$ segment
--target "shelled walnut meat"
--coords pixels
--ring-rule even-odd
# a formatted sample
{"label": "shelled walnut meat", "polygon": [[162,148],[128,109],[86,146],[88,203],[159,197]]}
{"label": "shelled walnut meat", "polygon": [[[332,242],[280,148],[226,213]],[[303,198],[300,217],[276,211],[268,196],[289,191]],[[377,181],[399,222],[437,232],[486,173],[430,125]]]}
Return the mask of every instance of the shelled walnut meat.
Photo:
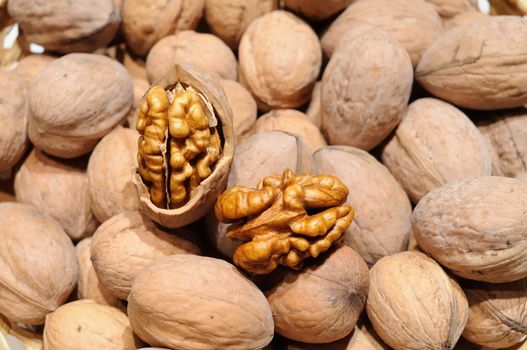
{"label": "shelled walnut meat", "polygon": [[63,158],[73,158],[90,152],[101,138],[108,133],[118,124],[124,121],[133,103],[133,85],[131,77],[123,66],[110,58],[96,54],[73,53],[63,56],[48,64],[33,81],[29,89],[29,102],[31,114],[29,120],[29,137],[34,146],[52,155]]}
{"label": "shelled walnut meat", "polygon": [[423,87],[435,96],[458,106],[480,110],[491,110],[520,107],[527,103],[527,78],[522,74],[517,74],[527,66],[524,50],[527,44],[527,22],[520,17],[512,16],[496,16],[448,31],[432,44],[424,54],[416,69],[416,79]]}
{"label": "shelled walnut meat", "polygon": [[382,258],[370,269],[370,287],[368,295],[367,314],[376,332],[389,347],[399,350],[428,349],[452,350],[462,333],[468,318],[468,305],[467,300],[458,284],[448,276],[436,262],[422,253],[416,252],[403,252],[394,255]]}
{"label": "shelled walnut meat", "polygon": [[12,321],[36,325],[44,323],[45,316],[64,303],[76,285],[78,280],[79,270],[74,248],[70,238],[66,234],[57,221],[50,216],[30,206],[23,204],[6,202],[0,204],[0,268],[3,272],[0,276],[0,309],[5,316]]}
{"label": "shelled walnut meat", "polygon": [[[328,175],[295,174],[290,170],[285,170],[282,176],[269,176],[263,179],[255,189],[244,186],[231,187],[219,196],[215,206],[215,214],[220,222],[232,222],[243,218],[247,218],[244,224],[228,232],[228,237],[248,242],[237,248],[233,258],[236,265],[251,273],[264,274],[272,272],[279,264],[295,269],[300,269],[305,258],[312,257],[316,258],[340,240],[353,219],[354,212],[351,206],[342,204],[346,201],[349,190],[338,178]],[[309,213],[310,210],[319,210],[313,214]]]}
{"label": "shelled walnut meat", "polygon": [[42,45],[48,50],[66,53],[73,52],[90,52],[100,47],[106,46],[114,37],[118,30],[121,19],[120,9],[113,0],[91,0],[85,1],[47,0],[41,3],[28,0],[9,0],[8,5],[8,11],[10,15],[20,26],[28,41]]}
{"label": "shelled walnut meat", "polygon": [[527,277],[526,227],[527,223],[527,185],[516,179],[496,176],[484,176],[451,182],[430,192],[423,197],[415,209],[412,218],[414,235],[420,248],[457,275],[469,279],[494,283],[501,283],[515,281]]}
{"label": "shelled walnut meat", "polygon": [[15,177],[14,187],[17,201],[33,206],[43,212],[47,213],[58,221],[64,230],[72,239],[77,240],[92,235],[98,225],[91,208],[91,202],[88,190],[88,178],[84,163],[54,159],[37,149],[33,149],[20,168]]}
{"label": "shelled walnut meat", "polygon": [[500,284],[490,284],[478,282],[468,281],[462,284],[463,289],[468,300],[470,309],[468,320],[463,336],[474,343],[492,348],[507,348],[519,344],[527,339],[527,280],[523,279],[515,282]]}
{"label": "shelled walnut meat", "polygon": [[198,219],[206,213],[226,184],[234,150],[234,136],[232,124],[232,113],[219,82],[216,78],[192,67],[177,65],[148,90],[142,100],[139,107],[136,127],[139,132],[138,170],[135,179],[140,195],[140,205],[150,218],[164,226],[174,228],[183,226]]}

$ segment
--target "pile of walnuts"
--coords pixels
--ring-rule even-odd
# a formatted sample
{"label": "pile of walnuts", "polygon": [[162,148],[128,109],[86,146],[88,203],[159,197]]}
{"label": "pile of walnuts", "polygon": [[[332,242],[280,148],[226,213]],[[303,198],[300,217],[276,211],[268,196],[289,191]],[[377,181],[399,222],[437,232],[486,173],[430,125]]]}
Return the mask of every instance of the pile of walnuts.
{"label": "pile of walnuts", "polygon": [[527,3],[519,0],[457,0],[0,0],[0,350],[156,350],[452,350],[527,349],[527,19]]}

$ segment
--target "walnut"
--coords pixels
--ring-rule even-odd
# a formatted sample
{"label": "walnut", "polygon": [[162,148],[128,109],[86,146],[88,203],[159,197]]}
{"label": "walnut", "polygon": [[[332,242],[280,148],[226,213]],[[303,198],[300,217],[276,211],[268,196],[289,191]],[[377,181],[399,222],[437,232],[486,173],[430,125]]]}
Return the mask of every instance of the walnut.
{"label": "walnut", "polygon": [[232,122],[232,114],[218,80],[190,66],[176,65],[173,69],[167,72],[165,76],[149,89],[139,104],[136,127],[139,132],[136,184],[140,192],[140,205],[153,220],[167,227],[175,228],[183,226],[198,219],[212,206],[216,197],[223,189],[226,182],[234,149],[234,140]]}
{"label": "walnut", "polygon": [[237,143],[243,139],[251,135],[254,131],[253,129],[257,119],[257,107],[256,102],[249,91],[239,83],[235,81],[222,79],[220,82],[233,112],[233,124],[235,136]]}
{"label": "walnut", "polygon": [[321,81],[317,81],[313,89],[312,93],[311,100],[306,111],[306,115],[310,121],[312,121],[319,129],[322,124],[322,116],[321,97],[322,85]]}
{"label": "walnut", "polygon": [[56,57],[44,54],[30,54],[19,61],[16,66],[13,72],[21,78],[25,83],[28,88],[32,81],[48,64],[56,59]]}
{"label": "walnut", "polygon": [[299,13],[313,20],[322,20],[332,16],[344,9],[353,1],[351,0],[332,0],[328,1],[312,0],[282,0],[284,7],[288,9]]}
{"label": "walnut", "polygon": [[527,3],[523,0],[490,0],[491,8],[491,14],[508,15],[516,15],[523,16],[527,15]]}
{"label": "walnut", "polygon": [[[336,177],[329,175],[312,175],[307,173],[295,175],[291,170],[285,170],[282,176],[270,176],[263,179],[255,189],[244,186],[236,186],[227,190],[219,196],[215,206],[216,217],[222,222],[232,222],[239,219],[248,218],[244,224],[228,232],[228,237],[248,242],[236,249],[233,259],[236,265],[251,273],[260,274],[270,273],[280,264],[296,269],[301,269],[303,260],[309,257],[316,257],[340,240],[353,219],[354,211],[351,206],[342,204],[346,201],[349,192],[347,187]],[[311,215],[307,211],[317,209],[317,212]]]}

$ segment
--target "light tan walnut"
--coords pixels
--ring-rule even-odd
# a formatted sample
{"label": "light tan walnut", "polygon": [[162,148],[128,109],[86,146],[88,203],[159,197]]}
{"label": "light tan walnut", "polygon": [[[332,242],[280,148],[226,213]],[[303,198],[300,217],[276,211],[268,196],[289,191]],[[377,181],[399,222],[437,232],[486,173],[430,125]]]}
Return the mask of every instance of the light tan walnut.
{"label": "light tan walnut", "polygon": [[220,82],[226,95],[233,113],[233,125],[235,137],[237,142],[251,135],[255,131],[253,130],[257,117],[257,106],[255,100],[247,89],[237,82],[230,80],[221,80]]}
{"label": "light tan walnut", "polygon": [[24,82],[28,89],[31,85],[32,81],[50,62],[54,61],[57,57],[45,54],[31,54],[19,60],[13,72],[20,77]]}

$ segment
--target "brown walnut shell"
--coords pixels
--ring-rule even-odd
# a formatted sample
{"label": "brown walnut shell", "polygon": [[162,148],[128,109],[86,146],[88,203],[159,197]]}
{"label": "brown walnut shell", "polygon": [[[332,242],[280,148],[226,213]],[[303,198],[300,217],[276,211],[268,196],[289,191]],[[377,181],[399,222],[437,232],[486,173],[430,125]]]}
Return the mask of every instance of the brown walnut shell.
{"label": "brown walnut shell", "polygon": [[332,57],[323,75],[321,96],[322,106],[322,129],[330,144],[347,145],[369,150],[381,143],[397,125],[406,111],[413,80],[413,72],[409,56],[402,45],[398,42],[388,33],[378,29],[373,28],[353,36],[348,40],[343,41]]}
{"label": "brown walnut shell", "polygon": [[456,274],[464,278],[494,283],[510,282],[527,277],[527,184],[515,179],[495,176],[486,176],[452,182],[430,192],[423,197],[415,209],[412,218],[415,237],[421,249]]}
{"label": "brown walnut shell", "polygon": [[322,61],[322,53],[317,35],[309,25],[289,12],[278,10],[269,13],[253,21],[248,27],[241,40],[239,48],[240,74],[240,82],[250,90],[257,102],[259,109],[266,111],[275,108],[297,108],[309,100],[315,81],[319,74]]}
{"label": "brown walnut shell", "polygon": [[500,349],[516,345],[521,343],[527,339],[527,280],[523,279],[515,282],[503,284],[490,284],[478,282],[468,281],[462,284],[463,289],[469,302],[469,318],[462,336],[474,343],[492,348]]}
{"label": "brown walnut shell", "polygon": [[148,90],[143,97],[140,104],[144,103],[152,89],[159,88],[168,89],[179,83],[187,85],[202,94],[208,103],[212,106],[218,127],[218,132],[222,142],[222,151],[212,170],[211,174],[207,177],[190,193],[190,197],[184,205],[174,209],[161,209],[152,202],[149,189],[138,173],[135,174],[134,179],[140,195],[140,208],[154,221],[166,227],[174,228],[181,227],[197,220],[205,214],[213,205],[217,197],[225,188],[234,152],[234,133],[232,123],[232,112],[218,79],[214,76],[187,65],[177,65],[169,71]]}
{"label": "brown walnut shell", "polygon": [[254,99],[248,90],[236,81],[228,80],[221,80],[220,82],[225,93],[233,113],[233,125],[235,138],[237,143],[243,139],[251,135],[255,131],[253,130],[257,119],[257,106]]}
{"label": "brown walnut shell", "polygon": [[451,18],[464,13],[470,12],[474,12],[478,10],[477,0],[425,0],[432,4],[436,9],[439,15],[444,18]]}
{"label": "brown walnut shell", "polygon": [[138,133],[134,130],[119,126],[107,135],[98,143],[90,157],[87,170],[88,186],[92,209],[95,216],[101,223],[118,214],[127,211],[139,210],[139,199],[137,190],[132,180],[133,174],[133,168],[137,166],[137,143]]}
{"label": "brown walnut shell", "polygon": [[411,103],[406,114],[382,152],[382,158],[383,162],[405,190],[413,203],[417,203],[423,196],[431,190],[449,182],[473,176],[490,176],[492,171],[492,158],[491,153],[483,137],[471,120],[462,112],[448,103],[432,98],[422,98]]}
{"label": "brown walnut shell", "polygon": [[125,300],[128,296],[134,280],[139,272],[159,259],[166,256],[178,254],[199,254],[200,250],[196,245],[174,233],[170,233],[162,230],[149,219],[138,212],[126,212],[115,216],[105,222],[98,228],[93,237],[91,247],[91,259],[96,273],[101,282],[115,297]]}
{"label": "brown walnut shell", "polygon": [[18,61],[16,66],[13,72],[21,78],[25,83],[27,88],[30,87],[33,80],[50,62],[54,61],[57,57],[45,54],[31,54],[27,56]]}
{"label": "brown walnut shell", "polygon": [[273,320],[269,305],[261,291],[232,265],[222,260],[191,255],[175,255],[163,258],[145,269],[137,276],[128,299],[128,313],[134,332],[142,339],[152,346],[164,346],[177,349],[196,350],[228,349],[237,350],[254,350],[262,348],[271,342],[273,335]]}
{"label": "brown walnut shell", "polygon": [[411,229],[411,219],[412,209],[409,199],[401,186],[386,168],[372,156],[366,152],[355,148],[344,146],[332,146],[319,149],[314,155],[318,172],[333,174],[343,181],[350,190],[347,203],[356,209],[355,217],[344,237],[344,243],[356,250],[369,265],[373,265],[379,258],[406,250]]}
{"label": "brown walnut shell", "polygon": [[360,26],[369,25],[383,29],[388,32],[403,45],[410,55],[413,66],[417,65],[423,53],[443,32],[443,28],[441,19],[432,5],[423,0],[360,0],[353,3],[335,20],[321,38],[322,47],[327,56],[331,57],[342,39],[346,37],[348,31]]}
{"label": "brown walnut shell", "polygon": [[300,271],[287,273],[282,281],[266,294],[272,311],[275,324],[275,330],[278,334],[297,341],[312,343],[327,343],[343,338],[353,331],[359,317],[365,306],[369,283],[368,268],[360,256],[352,249],[346,246],[340,246],[333,250],[327,257]]}
{"label": "brown walnut shell", "polygon": [[79,272],[79,267],[72,242],[56,220],[28,205],[8,202],[0,204],[0,267],[3,272],[0,276],[0,308],[5,316],[12,321],[30,324],[43,324],[46,315],[54,310],[65,302],[77,283]]}
{"label": "brown walnut shell", "polygon": [[135,350],[136,346],[133,332],[128,317],[122,312],[116,308],[110,306],[97,304],[94,300],[79,300],[64,305],[60,307],[54,312],[47,316],[43,336],[45,349],[62,350],[69,350],[73,349],[80,350],[106,349],[125,350]]}
{"label": "brown walnut shell", "polygon": [[0,172],[8,170],[18,162],[23,156],[28,144],[27,127],[29,112],[28,104],[26,100],[26,92],[23,81],[14,74],[5,72],[0,72],[0,121],[3,126],[0,132]]}
{"label": "brown walnut shell", "polygon": [[424,54],[416,69],[416,79],[423,87],[435,96],[458,106],[480,110],[490,110],[521,107],[527,103],[527,79],[523,74],[514,74],[527,68],[527,59],[524,54],[524,50],[527,45],[527,24],[522,18],[514,16],[497,16],[456,28],[447,32],[431,45]]}
{"label": "brown walnut shell", "polygon": [[48,50],[66,53],[73,52],[90,52],[100,47],[106,46],[114,37],[117,32],[121,19],[120,8],[116,6],[113,0],[94,0],[84,1],[50,0],[40,3],[29,0],[9,0],[8,9],[10,15],[20,26],[28,41],[42,45]]}
{"label": "brown walnut shell", "polygon": [[99,139],[108,133],[118,124],[124,120],[133,103],[133,85],[131,77],[123,66],[117,62],[105,56],[94,54],[82,54],[76,53],[63,56],[48,64],[33,81],[29,90],[29,102],[31,113],[29,120],[29,137],[33,144],[38,148],[57,157],[68,158],[73,158],[89,152],[93,149]]}
{"label": "brown walnut shell", "polygon": [[367,314],[376,332],[387,345],[396,350],[431,349],[452,350],[460,337],[468,318],[468,304],[466,298],[458,284],[448,276],[436,262],[422,253],[416,252],[404,252],[382,258],[370,269],[370,287],[368,295]]}
{"label": "brown walnut shell", "polygon": [[285,7],[286,8],[292,11],[297,12],[313,20],[322,20],[332,16],[344,9],[353,1],[351,0],[327,0],[323,1],[317,0],[283,0],[282,2]]}
{"label": "brown walnut shell", "polygon": [[39,210],[48,214],[57,220],[68,235],[75,241],[91,235],[98,225],[91,208],[91,202],[88,190],[88,179],[85,168],[81,165],[51,158],[38,149],[33,149],[16,174],[14,185],[16,197],[18,202],[32,205]]}
{"label": "brown walnut shell", "polygon": [[322,116],[321,97],[322,85],[321,81],[317,81],[313,89],[311,98],[310,102],[306,111],[306,115],[310,121],[314,123],[318,128],[321,128],[322,122]]}
{"label": "brown walnut shell", "polygon": [[481,20],[487,19],[488,15],[482,12],[478,11],[471,11],[467,12],[464,12],[454,17],[443,20],[443,24],[446,32],[456,27],[458,27],[474,22]]}
{"label": "brown walnut shell", "polygon": [[128,46],[137,54],[141,56],[146,56],[155,43],[164,37],[185,30],[194,30],[202,16],[205,0],[178,0],[174,1],[154,0],[145,1],[141,0],[125,0],[123,7],[123,32]]}

